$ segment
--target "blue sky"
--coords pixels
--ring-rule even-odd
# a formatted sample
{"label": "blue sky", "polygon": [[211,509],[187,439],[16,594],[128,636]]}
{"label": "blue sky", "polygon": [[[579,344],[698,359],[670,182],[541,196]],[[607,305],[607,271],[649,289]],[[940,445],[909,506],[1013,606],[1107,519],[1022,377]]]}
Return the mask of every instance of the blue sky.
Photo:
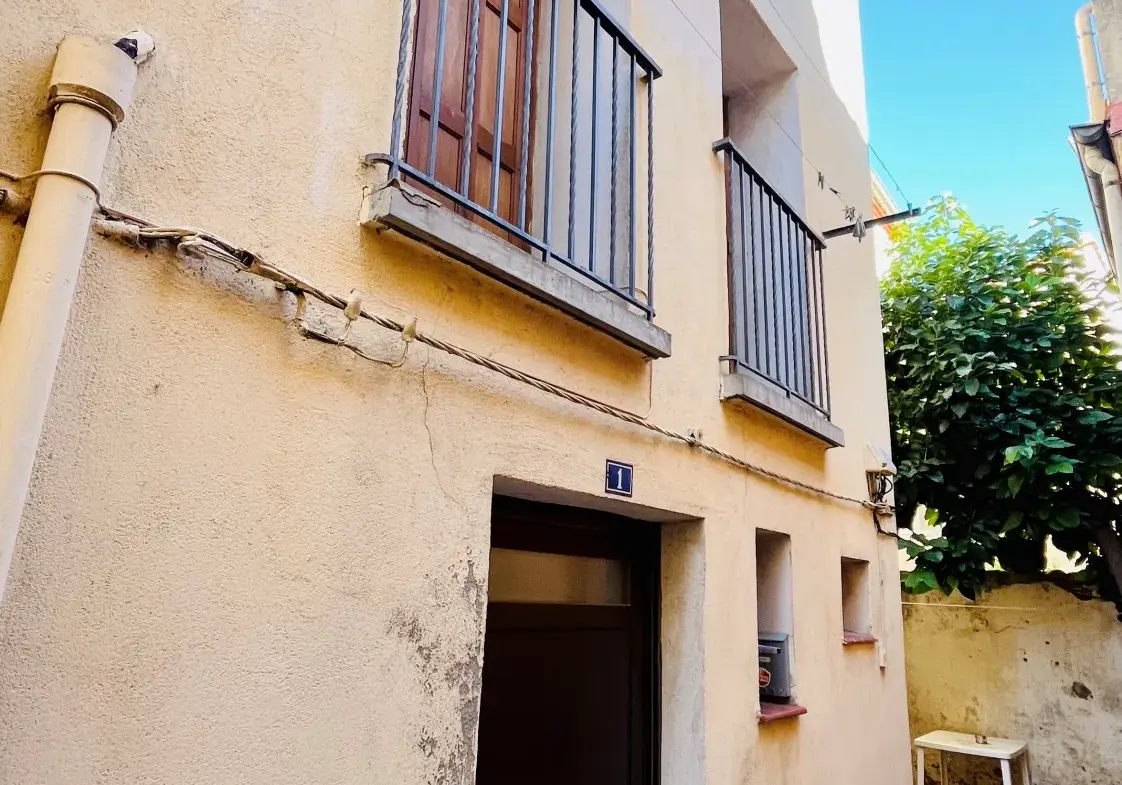
{"label": "blue sky", "polygon": [[1033,218],[1050,209],[1081,220],[1086,231],[1097,231],[1078,163],[1067,141],[1067,127],[1088,120],[1074,28],[1074,15],[1082,0],[860,0],[871,142],[912,202],[922,206],[932,195],[952,191],[980,222],[1000,225],[1021,234]]}

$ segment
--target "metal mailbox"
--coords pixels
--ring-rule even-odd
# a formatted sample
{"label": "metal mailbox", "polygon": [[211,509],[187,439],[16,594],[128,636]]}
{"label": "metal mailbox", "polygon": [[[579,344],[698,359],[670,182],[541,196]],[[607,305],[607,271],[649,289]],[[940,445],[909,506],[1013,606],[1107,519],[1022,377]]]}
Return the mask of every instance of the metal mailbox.
{"label": "metal mailbox", "polygon": [[781,699],[788,699],[792,697],[791,686],[790,648],[789,635],[783,634],[762,633],[758,635],[759,661],[759,685],[761,697]]}

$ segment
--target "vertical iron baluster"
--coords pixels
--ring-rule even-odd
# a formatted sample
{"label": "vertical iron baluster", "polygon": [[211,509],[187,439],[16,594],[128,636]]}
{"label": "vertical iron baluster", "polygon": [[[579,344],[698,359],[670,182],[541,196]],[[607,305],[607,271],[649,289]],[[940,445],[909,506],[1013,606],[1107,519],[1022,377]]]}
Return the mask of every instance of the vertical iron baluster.
{"label": "vertical iron baluster", "polygon": [[795,267],[794,263],[795,251],[793,243],[794,238],[792,232],[794,221],[790,213],[786,213],[787,221],[785,231],[785,235],[787,242],[787,251],[785,257],[785,265],[787,273],[787,290],[788,304],[787,308],[790,325],[790,343],[789,348],[790,378],[789,386],[794,392],[799,392],[798,325],[795,310],[795,291],[797,286],[795,280]]}
{"label": "vertical iron baluster", "polygon": [[775,378],[785,387],[784,377],[787,376],[787,316],[784,312],[783,304],[787,296],[787,287],[783,287],[783,206],[776,201],[775,206],[774,230],[775,234],[775,274],[779,279],[779,286],[775,286],[775,317],[779,325],[776,333],[779,337],[779,349],[775,351]]}
{"label": "vertical iron baluster", "polygon": [[796,333],[797,345],[796,366],[795,370],[800,394],[810,400],[810,396],[806,381],[805,364],[806,338],[807,332],[802,305],[802,296],[803,288],[799,262],[801,256],[802,240],[802,231],[797,214],[792,221],[792,267],[793,287],[792,291],[794,322]]}
{"label": "vertical iron baluster", "polygon": [[801,252],[799,256],[799,278],[802,282],[799,287],[799,307],[802,312],[802,322],[804,326],[802,349],[802,370],[803,384],[807,391],[807,397],[811,400],[815,399],[815,392],[811,386],[813,383],[810,371],[810,308],[807,289],[809,285],[807,279],[807,239],[810,235],[806,228],[799,227],[799,235]]}
{"label": "vertical iron baluster", "polygon": [[[746,195],[745,182],[747,178],[745,169],[736,161],[732,151],[726,152],[727,166],[730,173],[735,170],[739,195],[739,228],[741,252],[740,257],[734,261],[739,269],[734,271],[734,337],[732,353],[751,366],[753,362],[753,355],[749,352],[747,308],[747,270],[752,258],[748,245],[749,240],[746,216],[749,208],[746,200],[750,198],[750,190]],[[730,176],[729,188],[731,197],[732,180]],[[730,217],[736,219],[735,215]]]}
{"label": "vertical iron baluster", "polygon": [[467,85],[465,120],[465,133],[462,151],[461,192],[465,197],[470,198],[470,171],[475,152],[473,145],[476,84],[477,80],[477,67],[479,44],[479,30],[480,0],[472,0],[469,39],[469,52],[466,77]]}
{"label": "vertical iron baluster", "polygon": [[599,57],[600,20],[593,15],[592,72],[592,102],[590,111],[591,129],[591,158],[589,202],[589,251],[588,270],[596,276],[597,207],[598,131]]}
{"label": "vertical iron baluster", "polygon": [[499,51],[499,59],[497,79],[497,86],[492,157],[491,199],[490,206],[491,212],[498,213],[499,186],[501,170],[501,153],[503,130],[503,115],[505,91],[506,65],[506,48],[509,23],[509,6],[510,0],[502,0],[500,20]]}
{"label": "vertical iron baluster", "polygon": [[771,333],[768,343],[768,370],[767,374],[770,378],[779,379],[779,370],[778,366],[780,341],[778,333],[778,316],[776,276],[776,266],[775,223],[774,215],[775,205],[773,197],[769,191],[768,196],[769,204],[767,218],[769,239],[767,261],[770,267],[771,279],[771,301],[767,308],[767,314],[771,323]]}
{"label": "vertical iron baluster", "polygon": [[789,242],[786,237],[787,229],[785,222],[787,218],[785,207],[781,203],[778,207],[777,229],[779,233],[779,253],[778,257],[781,301],[779,305],[783,332],[782,369],[784,385],[788,390],[793,389],[791,374],[792,363],[791,362],[792,348],[790,320],[790,282],[789,267],[787,256]]}
{"label": "vertical iron baluster", "polygon": [[783,231],[786,242],[786,250],[784,258],[784,266],[787,280],[786,293],[787,299],[786,310],[790,327],[788,353],[789,373],[790,377],[788,386],[794,391],[798,392],[797,355],[798,351],[797,340],[797,325],[794,312],[794,266],[793,262],[794,250],[792,243],[791,228],[793,221],[790,214],[784,209],[785,222]]}
{"label": "vertical iron baluster", "polygon": [[636,226],[636,216],[637,204],[636,200],[637,162],[636,150],[637,142],[637,103],[636,99],[637,83],[636,56],[632,54],[630,60],[630,86],[629,93],[630,135],[628,143],[629,155],[629,246],[628,293],[633,299],[635,295],[636,263],[636,245],[637,241]]}
{"label": "vertical iron baluster", "polygon": [[791,321],[792,325],[792,349],[793,389],[800,394],[803,394],[802,379],[802,350],[801,313],[798,309],[798,292],[800,288],[797,264],[797,251],[796,247],[797,231],[795,218],[790,215],[788,223],[789,249],[789,277]]}
{"label": "vertical iron baluster", "polygon": [[434,81],[432,106],[430,116],[430,132],[429,136],[427,173],[431,177],[435,176],[438,138],[442,92],[443,72],[446,31],[448,0],[440,0],[439,7]]}
{"label": "vertical iron baluster", "polygon": [[389,175],[390,181],[398,179],[400,171],[402,125],[403,121],[404,93],[406,78],[406,64],[409,47],[412,10],[412,0],[403,0],[396,82],[395,86],[394,105],[391,138],[391,151],[392,161]]}
{"label": "vertical iron baluster", "polygon": [[530,148],[529,142],[531,103],[533,84],[533,52],[536,0],[527,0],[528,5],[526,26],[523,31],[526,41],[524,67],[524,88],[523,118],[521,138],[521,165],[519,181],[518,227],[527,231],[527,196]]}
{"label": "vertical iron baluster", "polygon": [[[755,250],[756,226],[756,212],[754,205],[756,186],[754,179],[749,177],[750,240],[752,251],[752,286],[753,308],[753,343],[756,355],[755,367],[759,371],[761,329],[760,296],[760,283],[757,271],[761,255],[757,255]],[[760,203],[762,208],[762,191],[761,193]]]}
{"label": "vertical iron baluster", "polygon": [[609,267],[609,280],[614,287],[617,279],[616,270],[617,192],[618,158],[618,59],[619,45],[615,38],[611,38],[612,44],[612,99],[611,132],[612,136],[611,149],[610,211],[610,244]]}
{"label": "vertical iron baluster", "polygon": [[654,175],[654,149],[653,145],[654,125],[654,95],[653,91],[654,75],[649,70],[647,74],[648,96],[648,166],[647,199],[648,203],[647,216],[648,241],[647,294],[648,318],[653,320],[654,312],[653,288],[654,280],[653,262],[654,258],[654,197],[653,193]]}
{"label": "vertical iron baluster", "polygon": [[752,172],[752,183],[759,188],[759,245],[760,251],[757,262],[760,273],[760,334],[762,338],[762,352],[759,370],[766,372],[767,368],[768,348],[770,341],[768,321],[769,311],[767,305],[767,263],[768,257],[767,234],[767,217],[764,211],[765,190],[756,180]]}
{"label": "vertical iron baluster", "polygon": [[813,337],[815,358],[814,369],[815,401],[820,406],[824,406],[824,391],[822,387],[823,372],[822,367],[822,346],[821,342],[822,328],[820,313],[820,293],[821,289],[815,262],[816,254],[816,245],[812,240],[808,260],[808,270],[812,285],[814,333]]}
{"label": "vertical iron baluster", "polygon": [[813,251],[812,241],[809,232],[802,232],[802,306],[807,315],[807,397],[814,401],[816,406],[821,406],[816,387],[817,372],[815,374],[815,364],[818,360],[815,348],[815,318],[811,309],[810,288],[812,284],[812,277],[810,271],[810,256]]}
{"label": "vertical iron baluster", "polygon": [[558,0],[552,0],[551,11],[549,58],[547,125],[546,162],[543,241],[548,250],[545,255],[546,262],[552,253],[551,235],[552,229],[552,207],[554,164],[556,81],[556,54],[558,39],[559,8]]}
{"label": "vertical iron baluster", "polygon": [[574,0],[572,81],[571,86],[572,93],[571,102],[570,133],[570,159],[568,207],[568,252],[569,262],[575,263],[576,174],[577,134],[578,119],[579,71],[579,54],[580,4],[579,0]]}
{"label": "vertical iron baluster", "polygon": [[817,263],[819,278],[822,285],[821,312],[821,328],[824,363],[824,381],[826,415],[829,416],[832,410],[830,380],[827,322],[826,303],[827,298],[824,278],[823,259],[824,249],[819,246]]}

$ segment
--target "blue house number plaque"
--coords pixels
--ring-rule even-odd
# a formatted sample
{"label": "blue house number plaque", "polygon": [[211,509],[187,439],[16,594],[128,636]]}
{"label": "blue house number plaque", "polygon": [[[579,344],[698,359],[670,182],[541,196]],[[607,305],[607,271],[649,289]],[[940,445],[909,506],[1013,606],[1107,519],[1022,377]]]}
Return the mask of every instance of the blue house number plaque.
{"label": "blue house number plaque", "polygon": [[606,460],[605,492],[610,494],[631,497],[633,493],[633,479],[634,467],[629,464],[611,460]]}

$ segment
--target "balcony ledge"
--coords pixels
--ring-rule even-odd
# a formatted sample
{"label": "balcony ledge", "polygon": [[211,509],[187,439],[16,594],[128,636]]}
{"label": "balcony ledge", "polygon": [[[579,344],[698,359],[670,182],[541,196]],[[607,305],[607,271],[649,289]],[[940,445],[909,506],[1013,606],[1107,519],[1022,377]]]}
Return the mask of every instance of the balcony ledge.
{"label": "balcony ledge", "polygon": [[433,248],[529,296],[555,308],[653,359],[669,357],[671,352],[671,336],[606,291],[598,292],[590,285],[544,263],[527,253],[439,204],[426,195],[402,185],[390,184],[364,197],[360,221],[364,226],[391,229]]}
{"label": "balcony ledge", "polygon": [[747,371],[722,373],[720,395],[722,401],[745,401],[825,443],[829,447],[844,447],[844,432],[813,407],[795,397],[790,396],[780,388]]}

